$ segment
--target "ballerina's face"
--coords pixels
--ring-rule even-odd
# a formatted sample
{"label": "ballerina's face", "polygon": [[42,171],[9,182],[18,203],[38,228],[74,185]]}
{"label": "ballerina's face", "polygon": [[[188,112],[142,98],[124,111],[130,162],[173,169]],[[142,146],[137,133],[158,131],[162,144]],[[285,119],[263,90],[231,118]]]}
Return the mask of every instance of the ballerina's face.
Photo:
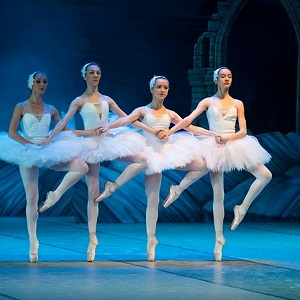
{"label": "ballerina's face", "polygon": [[165,79],[161,78],[158,78],[155,82],[154,86],[151,89],[151,93],[153,94],[153,98],[158,100],[165,101],[163,100],[167,97],[169,90],[169,81]]}
{"label": "ballerina's face", "polygon": [[99,84],[101,76],[101,71],[99,67],[95,65],[89,65],[86,70],[85,79],[88,85],[93,86],[97,86]]}
{"label": "ballerina's face", "polygon": [[34,78],[34,79],[32,87],[32,91],[39,94],[43,94],[45,91],[47,87],[48,81],[47,76],[41,73],[37,73]]}
{"label": "ballerina's face", "polygon": [[232,74],[230,70],[226,68],[222,68],[219,72],[218,75],[217,83],[220,88],[227,88],[227,89],[231,86],[232,82]]}

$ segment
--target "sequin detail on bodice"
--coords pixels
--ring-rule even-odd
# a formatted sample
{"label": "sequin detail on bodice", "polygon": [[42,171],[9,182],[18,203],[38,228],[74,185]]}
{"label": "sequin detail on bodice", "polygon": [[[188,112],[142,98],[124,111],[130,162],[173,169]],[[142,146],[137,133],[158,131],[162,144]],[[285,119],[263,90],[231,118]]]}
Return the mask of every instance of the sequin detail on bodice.
{"label": "sequin detail on bodice", "polygon": [[235,126],[237,118],[237,107],[233,106],[226,108],[220,108],[216,106],[212,105],[207,109],[207,111],[206,112],[210,130],[217,133],[222,134],[231,134],[235,133]]}
{"label": "sequin detail on bodice", "polygon": [[109,105],[107,101],[105,99],[101,99],[101,95],[99,98],[99,102],[95,103],[85,102],[82,107],[80,112],[84,125],[85,130],[96,128],[101,126],[103,127],[107,126],[108,122],[109,109]]}

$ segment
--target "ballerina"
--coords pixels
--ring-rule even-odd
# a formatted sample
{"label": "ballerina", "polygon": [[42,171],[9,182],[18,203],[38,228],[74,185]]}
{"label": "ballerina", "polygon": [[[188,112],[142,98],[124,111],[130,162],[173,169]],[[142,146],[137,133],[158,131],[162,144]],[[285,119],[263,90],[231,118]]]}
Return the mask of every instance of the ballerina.
{"label": "ballerina", "polygon": [[[28,87],[31,91],[31,95],[29,99],[16,105],[12,116],[9,128],[9,134],[2,132],[0,138],[0,159],[10,163],[19,165],[20,172],[25,190],[26,198],[26,218],[30,244],[29,255],[29,260],[34,263],[38,261],[38,254],[39,242],[37,238],[37,224],[38,214],[37,210],[39,193],[38,186],[39,168],[50,168],[59,171],[67,171],[62,181],[53,193],[58,199],[72,186],[87,173],[88,167],[86,163],[79,158],[81,155],[81,147],[76,138],[70,131],[65,131],[58,135],[55,140],[47,145],[45,143],[49,135],[49,130],[51,121],[57,123],[60,119],[59,113],[55,107],[44,102],[42,96],[46,90],[48,83],[47,75],[44,72],[38,71],[30,75],[28,81]],[[20,124],[23,132],[17,131]]]}
{"label": "ballerina", "polygon": [[[47,140],[48,143],[66,126],[68,121],[74,116],[76,112],[79,112],[84,124],[84,130],[76,129],[72,131],[77,135],[80,136],[79,141],[82,147],[83,152],[82,157],[88,165],[89,170],[86,176],[86,181],[88,189],[88,200],[87,209],[88,219],[89,241],[87,252],[87,262],[94,262],[96,247],[98,244],[98,239],[96,235],[96,230],[98,214],[98,205],[94,200],[99,194],[99,177],[100,163],[104,161],[113,160],[117,159],[127,161],[131,163],[122,174],[122,176],[119,180],[118,185],[114,185],[115,190],[116,189],[142,170],[146,164],[147,160],[146,156],[141,152],[146,145],[144,138],[137,132],[124,128],[113,130],[107,130],[109,112],[110,110],[120,117],[126,116],[113,99],[100,93],[98,88],[102,74],[100,66],[96,62],[91,62],[84,65],[81,71],[81,74],[86,83],[86,89],[83,94],[75,98],[71,103],[68,111],[62,119],[56,126]],[[50,207],[56,203],[58,199],[53,198],[51,202],[47,203],[47,207]],[[103,131],[99,128],[105,128]]]}
{"label": "ballerina", "polygon": [[[181,117],[175,112],[166,108],[164,103],[169,91],[169,80],[164,76],[154,76],[150,81],[150,91],[152,95],[152,100],[150,104],[137,108],[130,114],[126,117],[121,118],[114,122],[109,124],[108,128],[114,128],[135,122],[139,120],[146,125],[153,128],[143,132],[147,142],[146,154],[148,158],[148,162],[145,168],[145,190],[147,198],[146,223],[146,227],[148,239],[147,246],[147,253],[148,261],[155,261],[155,248],[158,243],[156,236],[156,229],[158,214],[159,197],[162,175],[163,170],[174,169],[185,170],[189,171],[183,179],[179,188],[171,192],[167,198],[171,200],[180,195],[181,191],[185,189],[208,172],[206,165],[199,152],[198,140],[192,134],[184,132],[174,134],[170,139],[163,139],[164,130],[168,130],[171,122],[175,124],[181,121]],[[107,188],[94,200],[97,202],[102,201],[115,191]],[[203,128],[195,127],[193,130],[199,134],[211,136],[216,136],[216,134]],[[114,183],[108,182],[105,187],[113,186]],[[170,205],[165,201],[164,206]],[[190,128],[194,127],[191,124]]]}
{"label": "ballerina", "polygon": [[[216,240],[214,251],[216,261],[221,261],[222,257],[222,248],[225,243],[225,239],[223,235],[224,205],[224,172],[228,172],[232,170],[246,170],[256,177],[241,204],[234,207],[234,218],[231,225],[231,230],[235,230],[243,219],[250,205],[259,194],[270,181],[272,177],[271,173],[265,165],[271,159],[271,155],[261,146],[255,137],[247,135],[247,130],[243,102],[230,96],[229,89],[232,83],[232,72],[226,67],[221,67],[214,71],[213,79],[217,87],[217,92],[211,97],[206,98],[199,102],[195,110],[188,116],[164,134],[164,138],[168,138],[173,133],[182,128],[186,128],[189,124],[203,112],[206,111],[210,130],[217,133],[216,139],[208,138],[201,141],[201,149],[203,157],[210,172],[211,182],[213,190],[214,200],[213,209]],[[236,132],[235,126],[238,119],[239,128]]]}

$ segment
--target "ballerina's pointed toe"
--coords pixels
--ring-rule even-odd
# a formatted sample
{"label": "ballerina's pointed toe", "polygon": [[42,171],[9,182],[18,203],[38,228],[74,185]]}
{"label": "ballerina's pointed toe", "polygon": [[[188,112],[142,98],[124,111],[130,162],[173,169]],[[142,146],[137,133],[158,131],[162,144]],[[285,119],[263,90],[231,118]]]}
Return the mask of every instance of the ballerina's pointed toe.
{"label": "ballerina's pointed toe", "polygon": [[170,205],[175,201],[176,201],[181,194],[181,191],[180,191],[178,186],[171,185],[169,193],[167,197],[163,203],[163,207],[166,208]]}
{"label": "ballerina's pointed toe", "polygon": [[234,208],[234,218],[231,225],[231,230],[235,230],[241,222],[243,219],[245,215],[245,211],[242,210],[240,206],[236,205]]}
{"label": "ballerina's pointed toe", "polygon": [[50,192],[47,193],[46,199],[44,203],[38,208],[38,212],[40,212],[40,213],[45,211],[54,205],[58,200],[54,198],[54,193],[50,191]]}
{"label": "ballerina's pointed toe", "polygon": [[215,247],[214,249],[214,253],[215,261],[219,262],[222,261],[222,249],[226,242],[225,238],[223,237],[225,236],[218,236],[216,239]]}
{"label": "ballerina's pointed toe", "polygon": [[94,238],[90,238],[88,247],[87,252],[87,262],[93,262],[95,258],[95,254],[96,248],[98,244],[98,240],[97,237],[92,237]]}
{"label": "ballerina's pointed toe", "polygon": [[154,237],[154,238],[149,239],[147,243],[147,258],[149,262],[153,262],[155,259],[155,249],[158,244],[158,240]]}
{"label": "ballerina's pointed toe", "polygon": [[102,201],[108,197],[116,191],[119,187],[117,183],[111,182],[107,181],[109,182],[106,182],[104,187],[104,191],[97,196],[94,200],[97,203]]}

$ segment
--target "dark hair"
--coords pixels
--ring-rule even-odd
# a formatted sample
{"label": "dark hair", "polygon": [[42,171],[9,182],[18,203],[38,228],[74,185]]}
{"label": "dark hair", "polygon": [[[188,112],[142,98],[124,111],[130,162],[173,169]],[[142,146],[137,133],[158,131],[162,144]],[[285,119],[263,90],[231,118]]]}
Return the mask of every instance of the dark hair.
{"label": "dark hair", "polygon": [[28,87],[30,90],[31,92],[32,88],[34,82],[34,79],[37,74],[41,74],[48,78],[47,74],[45,72],[41,71],[37,71],[33,72],[33,73],[29,75],[28,82]]}
{"label": "dark hair", "polygon": [[100,64],[98,64],[95,62],[90,62],[86,64],[82,67],[81,72],[83,78],[86,74],[86,70],[89,66],[94,65],[98,67],[99,67],[99,68],[101,72],[101,69],[99,65]]}

